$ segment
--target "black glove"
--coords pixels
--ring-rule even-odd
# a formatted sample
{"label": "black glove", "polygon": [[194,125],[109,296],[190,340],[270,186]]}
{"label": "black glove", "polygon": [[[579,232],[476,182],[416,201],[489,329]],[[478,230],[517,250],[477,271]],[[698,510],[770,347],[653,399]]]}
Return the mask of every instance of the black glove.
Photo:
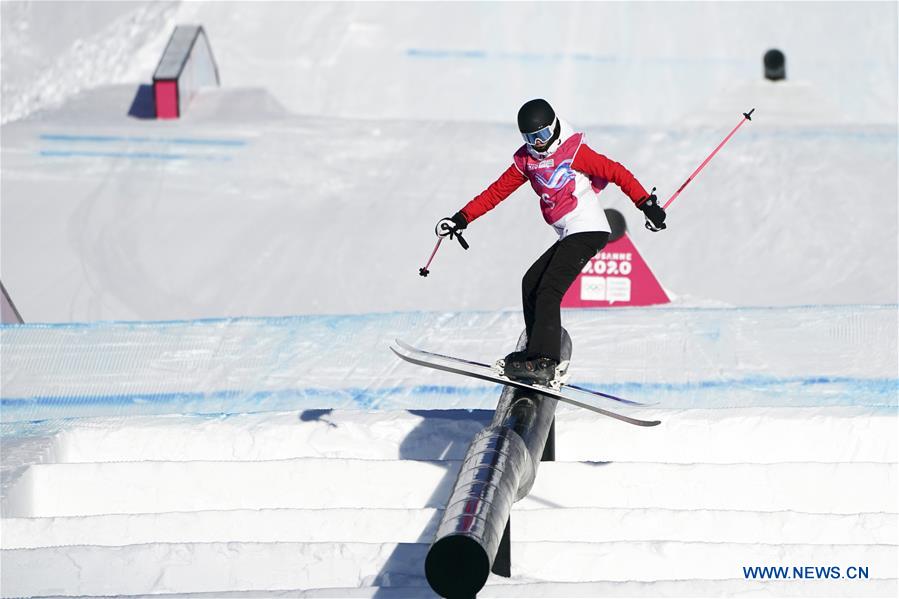
{"label": "black glove", "polygon": [[664,222],[666,218],[666,214],[664,208],[660,206],[656,196],[653,194],[643,200],[638,206],[643,212],[646,219],[645,226],[649,231],[657,232],[666,228]]}
{"label": "black glove", "polygon": [[457,238],[464,249],[468,249],[468,244],[461,235],[461,231],[467,227],[467,221],[460,211],[450,217],[441,219],[437,224],[435,228],[435,232],[438,237],[450,237],[450,239]]}

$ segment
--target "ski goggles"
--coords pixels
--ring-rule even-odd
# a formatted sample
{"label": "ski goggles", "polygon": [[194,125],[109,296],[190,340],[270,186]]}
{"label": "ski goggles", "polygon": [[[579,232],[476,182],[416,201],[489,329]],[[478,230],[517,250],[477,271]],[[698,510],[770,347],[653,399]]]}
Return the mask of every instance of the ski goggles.
{"label": "ski goggles", "polygon": [[533,146],[538,145],[545,145],[551,138],[555,129],[558,119],[556,118],[551,125],[540,129],[538,131],[527,133],[522,133],[523,138],[527,144]]}

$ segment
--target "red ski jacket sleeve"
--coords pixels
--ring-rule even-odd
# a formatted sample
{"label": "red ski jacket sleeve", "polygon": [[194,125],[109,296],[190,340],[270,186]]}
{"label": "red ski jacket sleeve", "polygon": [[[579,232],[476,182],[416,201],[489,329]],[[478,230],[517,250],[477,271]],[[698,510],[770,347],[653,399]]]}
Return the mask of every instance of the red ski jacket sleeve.
{"label": "red ski jacket sleeve", "polygon": [[612,160],[603,155],[597,153],[584,143],[578,150],[571,165],[573,169],[592,177],[598,177],[614,183],[628,196],[635,205],[640,206],[650,194],[645,189],[639,182],[632,173],[619,163]]}
{"label": "red ski jacket sleeve", "polygon": [[513,163],[502,175],[485,190],[465,205],[460,211],[469,223],[491,210],[528,180],[517,166]]}

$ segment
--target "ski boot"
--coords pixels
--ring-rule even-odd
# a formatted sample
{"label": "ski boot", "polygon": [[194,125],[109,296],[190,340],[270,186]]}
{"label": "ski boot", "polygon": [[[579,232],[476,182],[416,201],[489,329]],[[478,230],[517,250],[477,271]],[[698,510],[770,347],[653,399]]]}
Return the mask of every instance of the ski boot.
{"label": "ski boot", "polygon": [[509,354],[504,361],[503,374],[511,379],[532,384],[538,384],[546,386],[553,386],[557,379],[559,362],[550,358],[544,357],[525,359],[525,352],[521,351]]}
{"label": "ski boot", "polygon": [[496,365],[499,371],[503,373],[507,365],[514,363],[524,362],[526,360],[527,354],[526,350],[518,350],[510,353],[500,360],[498,360]]}

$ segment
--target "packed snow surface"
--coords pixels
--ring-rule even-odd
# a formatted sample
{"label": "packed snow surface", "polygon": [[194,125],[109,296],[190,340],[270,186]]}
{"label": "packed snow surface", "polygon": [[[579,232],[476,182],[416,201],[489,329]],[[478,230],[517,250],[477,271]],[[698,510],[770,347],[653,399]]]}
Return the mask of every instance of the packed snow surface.
{"label": "packed snow surface", "polygon": [[[385,120],[511,122],[522,98],[547,94],[576,122],[618,124],[672,124],[715,108],[714,96],[731,93],[762,77],[762,55],[771,47],[786,53],[788,81],[813,85],[803,93],[803,109],[789,112],[791,119],[833,124],[895,122],[897,63],[896,8],[890,3],[819,2],[758,5],[754,3],[558,3],[520,2],[511,7],[496,3],[427,2],[396,6],[381,2],[255,3],[193,2],[37,2],[5,1],[3,5],[4,124],[38,109],[57,106],[81,90],[106,84],[149,82],[174,24],[202,24],[209,34],[224,86],[265,87],[281,105],[296,113]],[[744,92],[724,114],[735,117],[752,106]]]}
{"label": "packed snow surface", "polygon": [[[600,407],[663,421],[647,430],[561,404],[556,411],[556,461],[541,464],[532,493],[512,507],[512,578],[490,577],[480,597],[717,596],[898,596],[899,586],[899,439],[897,425],[897,5],[893,3],[358,3],[0,2],[2,57],[0,276],[27,325],[0,327],[1,596],[354,597],[432,597],[422,566],[469,441],[491,418],[501,387],[403,364],[386,350],[393,339],[488,362],[509,352],[522,327],[518,281],[527,267],[554,239],[525,187],[469,228],[470,251],[444,243],[426,280],[416,275],[434,245],[433,227],[498,177],[521,142],[513,118],[523,99],[543,96],[586,134],[591,147],[622,163],[665,201],[751,107],[754,115],[671,207],[667,230],[657,235],[642,229],[642,216],[612,184],[601,194],[604,205],[626,215],[630,237],[675,302],[655,308],[565,312],[562,320],[574,339],[572,381],[649,404],[641,409],[596,399]],[[199,93],[179,121],[148,120],[144,102],[156,62],[176,24],[205,26],[224,86]],[[762,81],[761,55],[774,46],[787,54],[787,81]],[[761,580],[746,573],[752,567],[787,567],[790,578]],[[816,572],[839,567],[837,579]]]}
{"label": "packed snow surface", "polygon": [[[5,588],[24,595],[160,594],[306,591],[349,597],[373,587],[398,596],[430,596],[421,565],[471,437],[489,421],[500,387],[447,374],[425,372],[396,359],[385,347],[395,337],[465,356],[489,360],[517,337],[521,322],[517,312],[420,313],[18,326],[2,329],[4,384],[3,544]],[[573,380],[654,405],[636,409],[609,402],[602,407],[663,421],[659,428],[641,429],[563,404],[557,409],[557,462],[542,464],[534,489],[513,507],[513,578],[491,579],[482,596],[539,596],[605,592],[659,595],[691,579],[690,594],[822,591],[804,579],[787,588],[741,579],[744,566],[819,564],[868,567],[869,576],[852,593],[887,597],[896,587],[899,474],[896,423],[896,306],[773,308],[668,308],[565,312],[565,324],[575,338]],[[846,591],[837,583],[826,592]]]}
{"label": "packed snow surface", "polygon": [[[56,69],[72,60],[85,88],[58,90],[66,100],[8,121],[2,128],[2,278],[25,321],[144,320],[410,310],[492,310],[518,307],[521,275],[554,239],[527,184],[469,228],[470,251],[444,243],[426,281],[416,275],[434,246],[433,224],[461,207],[505,171],[521,141],[513,119],[523,97],[546,95],[566,119],[585,130],[590,147],[620,162],[665,201],[753,106],[755,115],[672,204],[666,232],[646,232],[641,214],[613,184],[601,194],[604,204],[625,214],[634,243],[668,290],[682,300],[747,305],[894,303],[897,297],[897,148],[895,4],[795,3],[781,7],[745,4],[594,3],[558,5],[279,3],[149,3],[105,8],[92,38],[74,24],[68,34],[79,41],[66,51],[62,37],[47,48],[35,42],[48,16],[42,3],[3,2],[4,28],[15,31],[4,43],[4,106],[14,106],[36,79],[15,59],[20,45]],[[180,121],[128,117],[141,83],[148,84],[173,22],[198,22],[206,26],[224,86],[201,93]],[[761,55],[780,43],[787,53],[789,80],[773,83],[761,79]],[[145,39],[127,74],[115,75],[105,62],[125,51],[100,41]],[[525,33],[534,22],[561,30],[567,46],[547,50]],[[64,15],[78,9],[52,2]]]}

